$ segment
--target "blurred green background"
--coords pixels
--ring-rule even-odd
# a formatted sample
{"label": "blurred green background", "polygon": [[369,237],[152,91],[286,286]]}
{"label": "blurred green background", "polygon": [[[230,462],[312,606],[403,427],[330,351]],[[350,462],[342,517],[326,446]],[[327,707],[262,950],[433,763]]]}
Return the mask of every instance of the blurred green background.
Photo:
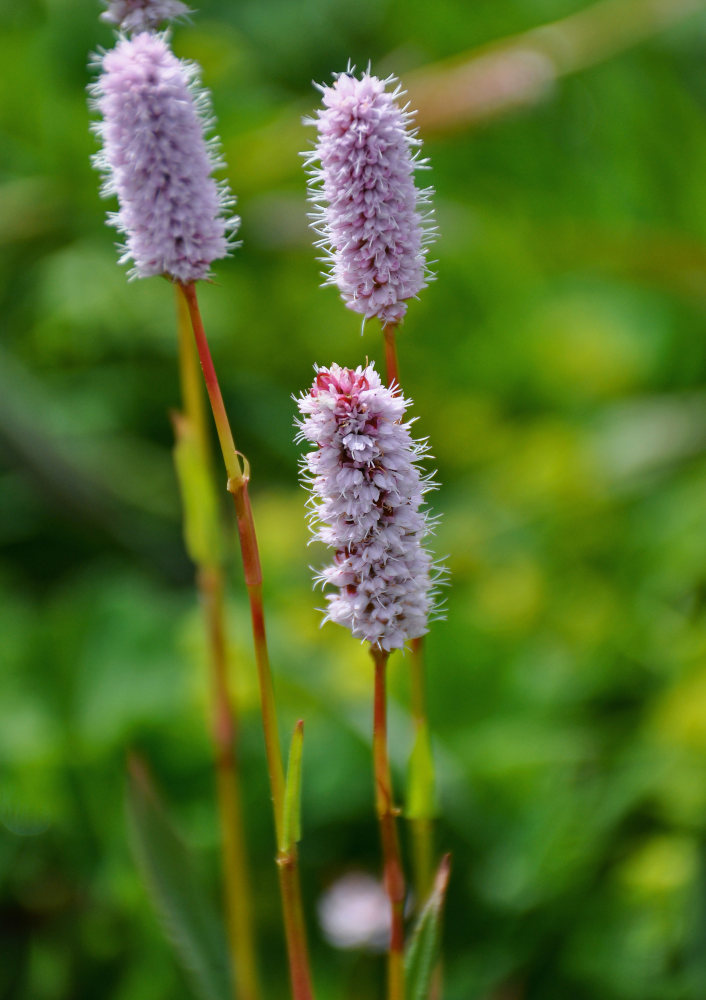
{"label": "blurred green background", "polygon": [[[295,395],[310,383],[313,363],[382,361],[379,333],[344,309],[333,289],[322,290],[305,218],[305,185],[298,154],[312,139],[299,120],[317,105],[312,85],[352,62],[408,81],[432,164],[439,228],[437,279],[410,308],[399,341],[402,379],[434,452],[441,488],[432,501],[444,517],[435,545],[451,569],[447,622],[434,625],[427,645],[430,709],[440,781],[439,846],[455,856],[445,930],[446,1000],[701,1000],[706,991],[706,3],[615,0],[595,6],[578,0],[327,0],[212,0],[173,35],[176,52],[203,64],[242,221],[242,248],[217,266],[217,283],[201,291],[202,308],[239,446],[250,457],[283,734],[306,718],[303,873],[319,998],[378,998],[379,957],[333,951],[316,927],[315,900],[348,868],[378,871],[368,741],[372,673],[365,651],[334,625],[319,631],[308,566],[325,558],[307,543],[292,426]],[[127,284],[89,160],[87,52],[113,43],[90,0],[1,1],[0,46],[0,544],[0,996],[9,1000],[165,1000],[188,995],[188,985],[164,941],[128,848],[123,801],[126,751],[145,755],[216,899],[218,859],[202,622],[182,539],[168,410],[179,404],[173,293],[161,279]],[[286,996],[273,841],[247,616],[238,557],[232,552],[228,626],[241,715],[241,745],[263,967],[270,998]],[[405,661],[393,668],[392,736],[400,791],[411,739]],[[473,60],[472,88],[432,64],[513,35],[521,40]]]}

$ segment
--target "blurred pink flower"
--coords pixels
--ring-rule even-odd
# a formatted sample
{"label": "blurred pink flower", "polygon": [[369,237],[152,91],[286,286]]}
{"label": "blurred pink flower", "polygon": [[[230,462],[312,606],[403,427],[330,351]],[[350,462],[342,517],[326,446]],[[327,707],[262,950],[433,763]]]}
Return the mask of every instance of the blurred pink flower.
{"label": "blurred pink flower", "polygon": [[115,25],[124,31],[133,32],[157,29],[162,23],[180,18],[190,13],[190,9],[180,0],[106,0],[107,9],[101,14],[101,19]]}
{"label": "blurred pink flower", "polygon": [[363,949],[382,952],[386,950],[390,932],[390,907],[389,900],[380,882],[368,874],[360,872],[350,872],[339,879],[328,888],[319,899],[317,906],[319,921],[325,937],[333,946],[342,949]]}

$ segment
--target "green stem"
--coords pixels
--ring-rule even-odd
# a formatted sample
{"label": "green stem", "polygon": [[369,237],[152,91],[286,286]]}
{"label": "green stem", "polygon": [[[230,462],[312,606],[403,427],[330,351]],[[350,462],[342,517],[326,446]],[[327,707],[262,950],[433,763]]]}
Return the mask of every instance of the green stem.
{"label": "green stem", "polygon": [[396,821],[398,811],[393,804],[393,794],[387,744],[387,717],[386,670],[389,654],[372,644],[371,653],[375,667],[373,727],[373,753],[376,811],[379,823],[383,859],[384,887],[390,901],[391,919],[391,930],[388,954],[388,1000],[404,1000],[404,914],[405,884]]}
{"label": "green stem", "polygon": [[[197,565],[197,579],[206,618],[213,704],[212,715],[212,736],[215,752],[216,784],[220,825],[226,911],[235,996],[240,1000],[259,1000],[261,994],[257,970],[252,903],[236,753],[236,727],[235,712],[228,692],[223,573],[219,565],[207,566],[201,563]],[[193,428],[203,463],[210,470],[210,453],[198,361],[191,335],[189,315],[183,295],[177,294],[179,348],[179,365],[183,404],[189,424]]]}
{"label": "green stem", "polygon": [[[433,873],[433,802],[428,802],[424,815],[417,815],[410,818],[413,847],[413,870],[417,906],[421,907],[430,891]],[[425,673],[423,655],[424,639],[420,637],[412,640],[410,663],[411,693],[411,709],[414,722],[416,741],[424,741],[426,750],[424,758],[433,768],[433,759],[431,751],[425,689]],[[384,339],[388,387],[397,384],[401,392],[396,345],[396,324],[386,324],[382,329]],[[433,800],[433,770],[429,795]],[[412,774],[412,784],[416,783]]]}
{"label": "green stem", "polygon": [[236,995],[241,1000],[257,1000],[261,995],[256,967],[251,894],[244,837],[242,809],[235,752],[235,724],[229,701],[226,672],[227,668],[224,628],[223,576],[220,568],[203,569],[199,570],[199,586],[204,604],[210,642],[214,701],[212,731],[216,755],[217,790],[221,830],[224,876],[229,935]]}
{"label": "green stem", "polygon": [[184,411],[192,425],[204,457],[211,458],[211,451],[207,426],[203,384],[199,368],[199,361],[194,342],[188,306],[185,298],[177,286],[176,293],[179,369],[180,385]]}
{"label": "green stem", "polygon": [[[415,816],[410,819],[413,844],[413,857],[415,892],[418,908],[423,905],[431,889],[434,870],[433,861],[433,822],[430,807],[429,815]],[[429,761],[433,760],[430,743],[425,686],[425,674],[423,656],[424,643],[422,637],[412,640],[410,661],[411,707],[415,730],[415,739],[425,741],[427,752],[424,758]],[[430,793],[433,799],[433,783]]]}
{"label": "green stem", "polygon": [[[186,302],[228,478],[227,488],[234,500],[245,579],[249,599],[255,656],[259,683],[263,728],[277,842],[282,841],[285,784],[265,626],[262,598],[262,575],[255,529],[248,491],[248,476],[241,466],[200,314],[195,285],[178,285]],[[278,858],[279,877],[292,990],[294,1000],[312,1000],[313,996],[303,916],[296,850],[292,850],[284,865]]]}

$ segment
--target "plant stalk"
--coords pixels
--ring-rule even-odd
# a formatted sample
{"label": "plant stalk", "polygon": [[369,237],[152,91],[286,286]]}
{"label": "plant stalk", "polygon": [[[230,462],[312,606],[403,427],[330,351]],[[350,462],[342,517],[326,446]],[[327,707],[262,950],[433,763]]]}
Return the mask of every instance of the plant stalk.
{"label": "plant stalk", "polygon": [[296,1000],[314,997],[309,966],[306,933],[301,902],[301,891],[297,850],[294,844],[287,852],[278,854],[277,861],[288,953],[290,957],[290,973],[293,995]]}
{"label": "plant stalk", "polygon": [[[228,689],[223,570],[215,561],[211,566],[197,559],[197,582],[205,615],[212,691],[212,710],[211,727],[215,756],[216,785],[221,835],[221,843],[227,925],[235,995],[238,1000],[259,1000],[261,993],[257,969],[251,887],[249,877],[236,750],[236,717]],[[198,360],[191,335],[189,315],[183,296],[177,294],[179,349],[179,365],[183,405],[205,468],[211,473],[210,452]]]}
{"label": "plant stalk", "polygon": [[400,386],[398,362],[396,344],[396,334],[397,324],[393,323],[383,324],[382,331],[384,340],[385,356],[387,375],[387,382],[390,387],[395,384],[400,392]]}
{"label": "plant stalk", "polygon": [[210,404],[224,462],[229,481],[228,486],[230,490],[230,480],[240,482],[245,478],[242,471],[214,365],[212,359],[201,317],[194,282],[187,285],[178,284],[178,287],[185,300],[202,370],[205,385]]}
{"label": "plant stalk", "polygon": [[387,743],[387,714],[386,671],[389,654],[376,645],[370,645],[375,668],[373,727],[373,753],[376,811],[379,823],[383,860],[384,886],[390,902],[391,928],[388,955],[388,1000],[404,1000],[404,915],[405,885],[396,820],[398,811],[393,804],[393,793]]}
{"label": "plant stalk", "polygon": [[[433,860],[433,802],[429,802],[420,814],[411,816],[409,820],[411,828],[413,849],[412,855],[415,892],[417,907],[422,906],[431,888],[434,867]],[[425,759],[433,766],[433,759],[431,751],[425,687],[425,671],[423,655],[424,644],[423,637],[412,639],[410,663],[411,709],[414,722],[416,741],[424,741],[426,750]],[[396,345],[396,324],[386,324],[382,329],[384,339],[388,386],[396,385],[401,392]],[[432,771],[432,786],[428,791],[433,800],[433,775]]]}
{"label": "plant stalk", "polygon": [[[431,890],[434,872],[433,819],[431,815],[412,816],[409,820],[412,834],[413,853],[414,882],[417,907],[421,908]],[[432,756],[426,703],[425,676],[423,653],[423,638],[419,637],[411,641],[410,671],[411,707],[415,731],[415,741],[425,741],[427,751],[426,760],[433,761]]]}
{"label": "plant stalk", "polygon": [[[234,500],[245,579],[249,599],[255,656],[259,683],[263,728],[277,842],[281,841],[283,825],[285,781],[275,707],[274,691],[268,653],[262,597],[262,575],[254,523],[248,491],[249,474],[246,461],[241,466],[200,314],[195,285],[179,285],[187,306],[228,479],[227,488]],[[296,848],[284,864],[278,863],[279,877],[292,990],[294,1000],[313,1000],[313,995],[303,917]]]}
{"label": "plant stalk", "polygon": [[261,996],[256,967],[251,894],[244,837],[244,830],[235,746],[235,724],[229,701],[226,672],[227,668],[224,625],[223,575],[220,568],[200,568],[199,573],[199,587],[204,605],[208,628],[211,657],[214,702],[212,724],[223,857],[223,863],[230,948],[233,960],[236,995],[240,1000],[257,1000]]}
{"label": "plant stalk", "polygon": [[178,340],[179,373],[181,394],[184,411],[193,427],[204,457],[209,464],[212,456],[207,427],[204,392],[198,357],[195,347],[188,307],[184,297],[177,287],[176,296]]}

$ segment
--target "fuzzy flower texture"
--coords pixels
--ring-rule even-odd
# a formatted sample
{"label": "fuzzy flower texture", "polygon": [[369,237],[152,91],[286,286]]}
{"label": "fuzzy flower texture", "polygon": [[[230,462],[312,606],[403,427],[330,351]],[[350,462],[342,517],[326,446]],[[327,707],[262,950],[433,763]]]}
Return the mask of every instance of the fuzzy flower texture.
{"label": "fuzzy flower texture", "polygon": [[190,13],[189,8],[180,0],[106,0],[107,9],[101,14],[101,19],[122,29],[127,32],[139,32],[158,28],[164,22],[179,19]]}
{"label": "fuzzy flower texture", "polygon": [[118,194],[119,212],[109,215],[109,222],[126,235],[121,262],[134,261],[131,276],[144,277],[165,274],[185,284],[209,276],[212,261],[227,256],[238,221],[225,215],[232,202],[226,187],[216,182],[211,171],[222,166],[204,133],[210,128],[208,96],[198,88],[198,68],[180,60],[171,52],[164,35],[145,32],[122,40],[100,58],[102,73],[91,90],[94,104],[104,118],[94,126],[104,146],[93,162],[106,174],[102,193],[106,196]]}
{"label": "fuzzy flower texture", "polygon": [[418,189],[414,182],[414,172],[427,166],[412,151],[422,144],[410,126],[412,114],[395,103],[403,92],[400,87],[389,93],[385,87],[393,78],[384,81],[365,73],[360,80],[349,73],[339,74],[331,87],[322,87],[324,109],[318,110],[316,119],[304,119],[318,129],[318,142],[305,161],[310,169],[310,197],[317,209],[312,215],[312,227],[322,238],[316,245],[326,249],[330,268],[325,284],[336,284],[347,307],[369,318],[377,316],[385,323],[399,323],[407,310],[406,300],[416,297],[431,276],[427,261],[428,245],[434,237],[431,209],[423,215],[419,208],[430,201],[432,188]]}
{"label": "fuzzy flower texture", "polygon": [[313,536],[336,550],[333,564],[319,573],[318,582],[338,588],[327,595],[328,607],[325,618],[350,628],[354,636],[388,651],[403,647],[407,639],[419,637],[427,631],[429,617],[434,608],[434,585],[440,573],[422,543],[433,527],[428,513],[420,509],[426,492],[434,485],[420,473],[419,460],[426,452],[426,445],[411,438],[409,423],[401,422],[409,402],[383,385],[373,366],[352,370],[335,365],[319,369],[311,390],[300,398],[299,440],[310,441],[317,449],[304,457],[311,493]]}

